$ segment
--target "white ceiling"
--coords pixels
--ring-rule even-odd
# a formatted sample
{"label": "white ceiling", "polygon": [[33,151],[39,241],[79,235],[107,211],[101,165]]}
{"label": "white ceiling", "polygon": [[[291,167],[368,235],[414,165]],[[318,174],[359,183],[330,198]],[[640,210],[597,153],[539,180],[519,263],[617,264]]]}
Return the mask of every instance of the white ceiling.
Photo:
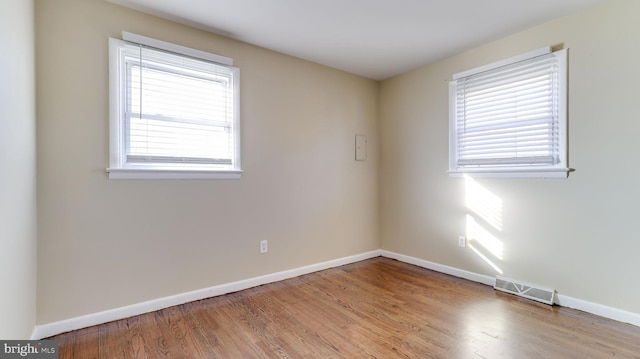
{"label": "white ceiling", "polygon": [[111,2],[203,29],[235,39],[377,80],[385,79],[545,22],[582,10],[606,0],[178,0],[106,0]]}

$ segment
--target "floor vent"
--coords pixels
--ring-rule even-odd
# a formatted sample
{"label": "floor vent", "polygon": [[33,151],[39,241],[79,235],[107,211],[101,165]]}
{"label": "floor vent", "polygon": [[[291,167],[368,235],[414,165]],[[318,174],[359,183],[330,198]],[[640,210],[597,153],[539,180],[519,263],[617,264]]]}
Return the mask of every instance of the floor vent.
{"label": "floor vent", "polygon": [[510,279],[498,276],[497,275],[494,287],[495,289],[544,303],[546,304],[553,305],[555,301],[555,290],[531,286],[526,284],[520,283]]}

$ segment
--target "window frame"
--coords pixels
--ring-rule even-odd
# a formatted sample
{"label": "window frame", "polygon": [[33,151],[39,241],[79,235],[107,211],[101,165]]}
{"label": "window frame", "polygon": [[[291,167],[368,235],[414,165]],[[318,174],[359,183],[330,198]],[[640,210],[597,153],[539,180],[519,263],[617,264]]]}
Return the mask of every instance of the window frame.
{"label": "window frame", "polygon": [[[122,32],[122,40],[109,37],[109,105],[110,109],[109,124],[109,150],[110,154],[109,165],[107,169],[109,179],[239,179],[242,173],[240,157],[239,69],[233,66],[233,59],[190,48],[126,32]],[[125,46],[142,46],[182,56],[214,63],[218,66],[224,66],[229,72],[229,78],[232,88],[232,122],[230,126],[231,136],[233,143],[231,164],[225,169],[214,163],[185,163],[179,164],[168,161],[150,161],[146,163],[127,162],[128,133],[127,128],[127,103],[126,98],[129,88],[124,82],[129,66],[122,55]]]}
{"label": "window frame", "polygon": [[[475,177],[515,178],[566,178],[570,170],[568,166],[567,106],[568,73],[567,58],[567,49],[552,51],[551,47],[546,47],[469,70],[454,74],[453,79],[449,84],[449,176],[454,177],[462,177],[466,174]],[[458,142],[458,124],[456,100],[457,94],[456,86],[458,81],[477,74],[506,67],[524,61],[550,54],[556,58],[558,70],[557,103],[557,126],[558,140],[556,144],[558,157],[557,163],[545,165],[530,164],[526,165],[489,165],[485,166],[481,164],[467,165],[459,165]]]}

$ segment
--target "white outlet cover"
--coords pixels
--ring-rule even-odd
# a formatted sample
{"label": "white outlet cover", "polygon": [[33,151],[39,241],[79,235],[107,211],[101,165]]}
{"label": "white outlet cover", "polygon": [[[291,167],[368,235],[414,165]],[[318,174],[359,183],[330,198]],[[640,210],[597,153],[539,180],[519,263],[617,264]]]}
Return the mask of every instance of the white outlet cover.
{"label": "white outlet cover", "polygon": [[460,247],[466,247],[466,237],[462,236],[461,236],[459,238],[459,243],[458,243]]}
{"label": "white outlet cover", "polygon": [[260,242],[260,253],[267,253],[268,251],[268,244],[267,240],[263,240],[261,241]]}

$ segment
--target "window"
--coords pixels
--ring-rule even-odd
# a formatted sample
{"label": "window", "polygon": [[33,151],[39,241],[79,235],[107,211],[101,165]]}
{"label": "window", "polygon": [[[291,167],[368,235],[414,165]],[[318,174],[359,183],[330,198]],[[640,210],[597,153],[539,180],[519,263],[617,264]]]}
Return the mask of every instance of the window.
{"label": "window", "polygon": [[455,176],[465,173],[481,176],[502,177],[566,177],[569,170],[567,163],[566,103],[567,49],[554,52],[549,47],[506,60],[454,75],[450,87],[450,173]]}
{"label": "window", "polygon": [[108,170],[110,179],[149,179],[240,178],[239,133],[239,70],[231,65],[231,59],[125,32],[122,40],[109,38],[110,64],[110,164]]}

